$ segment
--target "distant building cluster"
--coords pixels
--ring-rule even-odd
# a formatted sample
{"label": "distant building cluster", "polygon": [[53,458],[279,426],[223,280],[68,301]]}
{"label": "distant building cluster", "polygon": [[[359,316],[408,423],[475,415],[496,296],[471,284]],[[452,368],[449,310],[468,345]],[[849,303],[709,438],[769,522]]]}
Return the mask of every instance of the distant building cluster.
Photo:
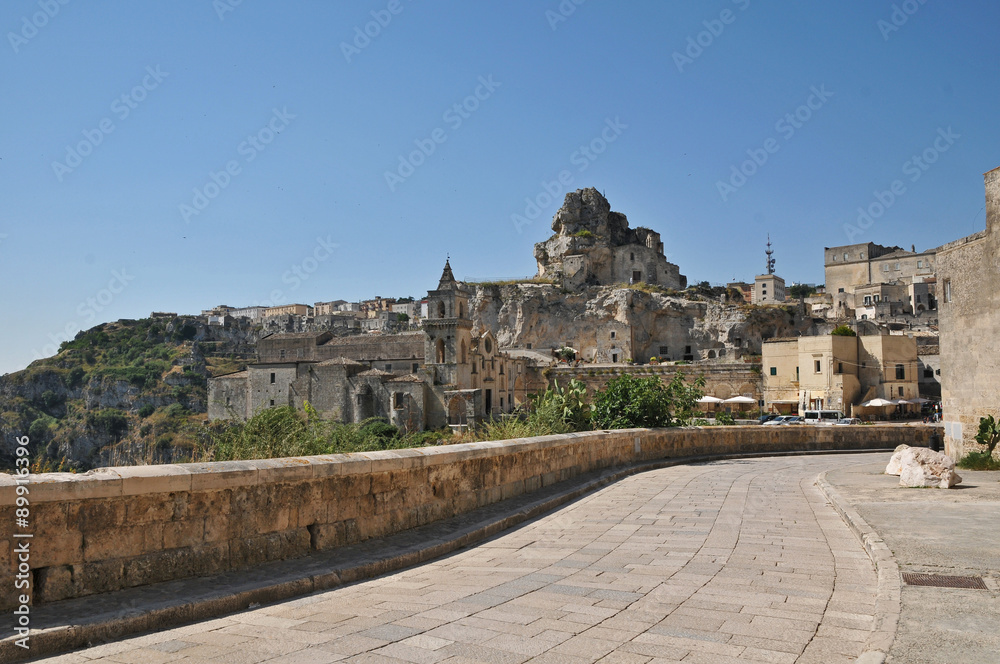
{"label": "distant building cluster", "polygon": [[317,302],[312,305],[300,304],[286,304],[268,307],[262,306],[236,307],[221,305],[200,312],[210,325],[226,325],[226,319],[245,319],[255,323],[290,317],[310,321],[327,317],[330,327],[363,332],[378,332],[417,329],[426,309],[426,300],[422,302],[409,299],[376,298],[355,302],[340,300],[325,302]]}

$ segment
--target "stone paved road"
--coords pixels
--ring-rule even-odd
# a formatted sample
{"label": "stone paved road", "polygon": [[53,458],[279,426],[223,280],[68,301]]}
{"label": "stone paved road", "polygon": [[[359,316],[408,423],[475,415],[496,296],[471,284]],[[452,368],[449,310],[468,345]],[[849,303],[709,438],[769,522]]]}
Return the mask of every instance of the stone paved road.
{"label": "stone paved road", "polygon": [[871,461],[867,455],[833,455],[730,461],[662,469],[629,477],[553,513],[469,550],[389,576],[218,619],[87,649],[45,661],[66,663],[265,662],[272,664],[340,662],[355,664],[518,664],[529,661],[541,664],[658,664],[662,662],[852,662],[861,653],[873,623],[876,577],[862,546],[812,484],[821,471]]}

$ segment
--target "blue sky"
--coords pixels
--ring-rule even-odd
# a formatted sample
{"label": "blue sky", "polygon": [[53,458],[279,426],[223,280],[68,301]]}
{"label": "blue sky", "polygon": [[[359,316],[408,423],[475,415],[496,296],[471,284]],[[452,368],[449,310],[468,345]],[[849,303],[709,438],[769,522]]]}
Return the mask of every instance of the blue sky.
{"label": "blue sky", "polygon": [[[422,294],[434,286],[448,253],[458,277],[519,277],[535,273],[532,244],[545,239],[565,191],[594,185],[631,221],[661,232],[667,254],[692,281],[750,279],[763,270],[766,235],[774,242],[777,271],[789,281],[822,283],[822,247],[868,241],[927,249],[984,228],[982,173],[1000,165],[998,4],[984,0],[950,3],[934,0],[775,3],[758,0],[679,2],[378,0],[361,2],[193,0],[91,3],[53,0],[8,0],[0,5],[3,136],[0,142],[0,373],[22,368],[77,328],[156,311],[196,312],[217,304],[288,303]],[[857,224],[859,206],[879,213],[863,228]]]}

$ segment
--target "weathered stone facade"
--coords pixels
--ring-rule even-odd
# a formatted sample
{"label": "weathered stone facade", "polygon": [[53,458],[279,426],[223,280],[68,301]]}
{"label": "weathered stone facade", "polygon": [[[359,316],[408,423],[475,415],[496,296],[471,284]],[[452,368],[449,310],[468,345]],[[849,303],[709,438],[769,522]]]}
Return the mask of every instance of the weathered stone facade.
{"label": "weathered stone facade", "polygon": [[467,425],[511,411],[525,399],[532,364],[501,351],[488,329],[473,335],[467,293],[455,278],[447,261],[438,288],[428,293],[429,314],[423,321],[423,331],[395,334],[374,334],[334,337],[329,331],[273,334],[258,342],[258,362],[237,374],[215,378],[209,381],[209,419],[248,418],[261,409],[280,406],[303,408],[307,402],[323,416],[339,421],[359,423],[376,416],[410,432],[452,424]]}
{"label": "weathered stone facade", "polygon": [[986,230],[937,248],[937,262],[939,277],[939,301],[941,384],[946,451],[955,460],[980,447],[974,441],[980,416],[1000,415],[1000,349],[997,338],[1000,327],[1000,167],[984,174],[986,206]]}
{"label": "weathered stone facade", "polygon": [[552,229],[555,233],[549,240],[536,244],[534,254],[538,264],[538,277],[556,279],[564,288],[574,291],[591,286],[638,283],[642,282],[678,290],[686,287],[688,279],[679,273],[678,266],[667,261],[659,233],[643,227],[630,229],[625,215],[611,211],[608,201],[594,187],[567,193],[563,205],[553,218]]}

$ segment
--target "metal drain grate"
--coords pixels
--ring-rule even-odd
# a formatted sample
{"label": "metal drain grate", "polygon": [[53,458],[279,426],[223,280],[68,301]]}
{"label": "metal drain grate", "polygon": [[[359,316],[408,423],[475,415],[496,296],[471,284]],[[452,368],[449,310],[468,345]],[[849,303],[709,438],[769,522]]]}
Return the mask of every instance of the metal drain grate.
{"label": "metal drain grate", "polygon": [[905,584],[913,586],[923,586],[947,588],[956,588],[988,590],[981,577],[969,577],[957,576],[935,575],[912,573],[903,572],[902,577]]}

